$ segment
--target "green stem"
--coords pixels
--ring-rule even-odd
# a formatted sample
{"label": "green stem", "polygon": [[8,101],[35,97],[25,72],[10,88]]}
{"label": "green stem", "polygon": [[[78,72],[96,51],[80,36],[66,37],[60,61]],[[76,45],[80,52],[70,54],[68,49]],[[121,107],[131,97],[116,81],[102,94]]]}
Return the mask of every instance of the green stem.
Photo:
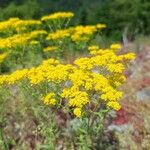
{"label": "green stem", "polygon": [[5,150],[9,150],[8,146],[4,138],[2,127],[0,129],[0,136],[3,143],[4,148]]}

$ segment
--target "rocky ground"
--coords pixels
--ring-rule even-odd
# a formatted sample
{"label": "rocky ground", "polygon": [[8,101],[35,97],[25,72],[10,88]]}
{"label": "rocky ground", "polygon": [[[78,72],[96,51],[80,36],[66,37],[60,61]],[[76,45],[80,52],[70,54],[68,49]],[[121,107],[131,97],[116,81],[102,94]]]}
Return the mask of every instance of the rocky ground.
{"label": "rocky ground", "polygon": [[[108,127],[109,130],[115,130],[116,135],[120,142],[119,141],[120,144],[119,149],[128,150],[126,149],[133,150],[149,150],[150,148],[150,45],[146,44],[145,46],[141,45],[140,49],[137,51],[137,57],[135,61],[126,73],[127,77],[127,81],[125,85],[122,87],[125,92],[124,98],[122,101],[122,109],[117,113],[115,118],[112,123]],[[134,50],[134,45],[130,45]]]}

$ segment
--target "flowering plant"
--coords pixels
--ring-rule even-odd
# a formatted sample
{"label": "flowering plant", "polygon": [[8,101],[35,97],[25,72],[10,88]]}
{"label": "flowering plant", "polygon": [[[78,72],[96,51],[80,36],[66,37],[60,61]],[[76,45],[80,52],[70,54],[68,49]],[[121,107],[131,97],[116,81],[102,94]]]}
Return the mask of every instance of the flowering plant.
{"label": "flowering plant", "polygon": [[[0,48],[9,52],[2,54],[0,59],[6,59],[7,55],[15,54],[12,56],[21,56],[23,59],[28,51],[31,47],[35,52],[38,48],[41,55],[45,54],[49,58],[45,61],[43,56],[42,63],[28,68],[17,70],[9,74],[0,75],[0,85],[1,87],[10,89],[11,94],[15,86],[19,93],[23,93],[25,100],[29,97],[30,101],[35,99],[43,101],[40,105],[50,108],[50,109],[54,117],[54,122],[56,121],[57,113],[61,111],[68,119],[69,125],[72,129],[70,134],[75,136],[71,139],[76,142],[75,146],[88,149],[90,146],[95,147],[94,143],[98,144],[104,132],[104,119],[110,110],[118,111],[121,107],[119,100],[123,97],[123,91],[119,90],[119,87],[125,82],[126,78],[124,74],[127,64],[127,63],[135,58],[135,54],[131,53],[124,54],[120,54],[121,46],[120,44],[113,44],[106,48],[99,47],[98,45],[93,45],[90,40],[102,29],[106,27],[106,25],[102,24],[64,28],[60,27],[60,24],[56,24],[74,16],[72,13],[59,13],[61,12],[42,17],[41,21],[26,21],[15,19],[11,19],[0,24],[0,30],[5,23],[13,32],[7,37],[0,39]],[[86,55],[79,58],[74,58],[74,60],[68,63],[65,54],[69,54],[72,52],[76,53],[80,49],[85,50]],[[49,25],[59,26],[55,31],[53,30],[49,31],[45,26],[45,22]],[[15,25],[10,25],[11,20],[15,21]],[[28,30],[32,25],[36,30]],[[86,141],[90,141],[90,145],[86,145]],[[19,32],[16,34],[12,33],[14,32]],[[49,57],[47,53],[51,55]],[[73,122],[77,122],[77,125]],[[20,29],[27,28],[24,30]],[[68,55],[68,59],[70,55]]]}

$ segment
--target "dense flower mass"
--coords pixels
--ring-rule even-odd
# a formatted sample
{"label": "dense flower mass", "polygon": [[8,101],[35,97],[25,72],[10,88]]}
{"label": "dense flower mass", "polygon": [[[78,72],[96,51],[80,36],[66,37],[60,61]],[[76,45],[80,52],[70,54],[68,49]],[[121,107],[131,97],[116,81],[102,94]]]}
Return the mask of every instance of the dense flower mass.
{"label": "dense flower mass", "polygon": [[[70,111],[72,113],[77,117],[81,117],[90,111],[90,106],[98,107],[105,103],[105,107],[112,108],[117,111],[121,108],[119,101],[124,93],[117,88],[126,80],[124,73],[127,62],[135,58],[135,54],[131,53],[123,54],[118,54],[118,52],[121,48],[121,44],[113,44],[106,48],[102,48],[97,45],[91,45],[90,40],[102,30],[107,25],[103,24],[89,25],[84,26],[80,25],[76,26],[68,27],[60,25],[74,16],[74,14],[70,12],[58,12],[41,18],[41,20],[22,20],[18,18],[12,18],[6,21],[0,22],[0,35],[2,36],[0,39],[0,50],[2,51],[0,55],[0,63],[4,61],[7,56],[13,54],[17,59],[17,64],[28,52],[31,56],[30,50],[34,50],[36,55],[41,49],[42,60],[49,55],[51,55],[53,51],[58,51],[53,54],[58,56],[43,61],[41,65],[27,69],[17,70],[10,74],[0,76],[0,86],[6,85],[9,86],[26,83],[28,86],[37,88],[38,86],[43,85],[48,86],[45,92],[41,92],[41,98],[44,104]],[[79,51],[80,47],[83,47],[83,50],[88,47],[89,53],[86,57],[76,58],[72,63],[68,63],[60,56],[71,53],[71,56],[77,50]],[[52,29],[52,25],[54,25],[54,30]]]}
{"label": "dense flower mass", "polygon": [[[28,127],[32,126],[33,135],[41,138],[32,144],[27,142],[22,146],[29,150],[31,146],[38,150],[40,146],[50,149],[56,149],[61,146],[65,149],[102,149],[110,146],[108,142],[113,138],[107,139],[107,143],[102,139],[103,135],[105,137],[105,130],[107,119],[112,118],[112,114],[118,113],[122,110],[120,100],[123,99],[123,88],[122,84],[126,81],[126,70],[132,60],[135,59],[135,54],[123,50],[120,43],[109,44],[101,39],[102,30],[106,28],[106,25],[101,23],[90,25],[74,25],[70,23],[71,19],[74,15],[72,12],[58,12],[42,17],[37,20],[23,20],[19,18],[11,18],[4,21],[0,21],[0,106],[0,113],[1,111],[0,123],[4,121],[9,125],[12,121],[5,120],[6,115],[11,112],[17,122],[20,123],[25,120],[24,124]],[[6,126],[0,132],[0,145],[1,149],[9,149],[10,143],[8,143],[9,137],[5,133]],[[12,148],[19,148],[22,144],[14,142],[11,142]],[[19,112],[20,112],[19,120],[16,120]],[[22,126],[21,130],[27,129]],[[62,140],[64,144],[60,143]],[[37,146],[34,145],[38,142]]]}
{"label": "dense flower mass", "polygon": [[8,84],[10,85],[15,84],[19,81],[26,79],[28,79],[32,86],[43,83],[47,83],[55,85],[58,89],[59,93],[59,97],[56,97],[57,94],[55,90],[51,89],[50,93],[43,97],[43,102],[47,105],[52,105],[57,107],[58,102],[62,99],[67,105],[63,107],[69,107],[78,118],[85,112],[87,105],[94,103],[93,96],[94,94],[97,98],[97,103],[106,103],[106,106],[110,107],[116,110],[120,109],[119,99],[122,97],[122,91],[119,91],[118,88],[125,80],[125,76],[123,76],[123,71],[124,73],[125,66],[124,62],[135,58],[135,55],[132,53],[121,55],[116,55],[116,49],[120,48],[119,44],[114,46],[111,45],[109,49],[103,49],[98,47],[94,45],[89,47],[90,53],[94,51],[95,52],[88,57],[79,58],[75,60],[73,64],[61,64],[58,60],[52,59],[45,60],[40,66],[29,69],[18,70],[13,73],[9,75],[0,75],[0,84]]}
{"label": "dense flower mass", "polygon": [[[67,39],[70,43],[71,44],[77,44],[81,42],[87,43],[93,36],[94,34],[98,33],[98,31],[106,27],[106,25],[102,24],[92,25],[82,26],[82,25],[66,28],[68,27],[62,28],[58,25],[58,28],[55,27],[55,30],[46,31],[44,27],[43,29],[45,23],[40,21],[41,20],[22,20],[18,18],[11,18],[6,21],[4,21],[0,22],[0,33],[2,33],[2,37],[0,39],[0,50],[5,51],[6,51],[11,55],[16,54],[14,55],[19,54],[20,51],[20,56],[22,56],[22,53],[25,54],[25,50],[30,48],[32,46],[37,46],[37,45],[42,48],[44,43],[44,48],[42,51],[46,52],[56,50],[58,50],[58,45],[61,49],[61,51],[68,51],[64,49],[63,48],[64,40]],[[74,16],[74,14],[70,12],[60,12],[52,14],[51,15],[42,17],[42,20],[46,21],[47,20],[56,19],[58,20],[64,18],[70,18]],[[52,24],[55,22],[50,22],[52,23],[48,23],[48,28],[49,26],[51,30],[51,25],[57,26],[60,22],[57,22],[57,24]],[[45,43],[46,43],[47,48],[46,46],[45,48]],[[14,52],[16,51],[18,52],[16,53]]]}

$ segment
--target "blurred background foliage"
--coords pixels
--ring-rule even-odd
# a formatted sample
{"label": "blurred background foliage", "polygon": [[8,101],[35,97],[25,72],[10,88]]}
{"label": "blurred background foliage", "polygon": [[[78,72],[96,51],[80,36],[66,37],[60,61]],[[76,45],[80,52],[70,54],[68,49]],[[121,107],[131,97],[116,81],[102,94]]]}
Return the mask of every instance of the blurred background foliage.
{"label": "blurred background foliage", "polygon": [[103,23],[107,24],[107,28],[105,31],[106,36],[115,40],[124,40],[124,38],[130,40],[134,40],[136,36],[140,34],[148,36],[150,33],[150,1],[148,0],[93,0],[0,0],[0,19],[2,20],[7,19],[11,17],[17,17],[27,19],[34,18],[38,18],[43,15],[51,13],[57,11],[73,11],[76,15],[75,19],[73,20],[73,24],[90,24]]}

